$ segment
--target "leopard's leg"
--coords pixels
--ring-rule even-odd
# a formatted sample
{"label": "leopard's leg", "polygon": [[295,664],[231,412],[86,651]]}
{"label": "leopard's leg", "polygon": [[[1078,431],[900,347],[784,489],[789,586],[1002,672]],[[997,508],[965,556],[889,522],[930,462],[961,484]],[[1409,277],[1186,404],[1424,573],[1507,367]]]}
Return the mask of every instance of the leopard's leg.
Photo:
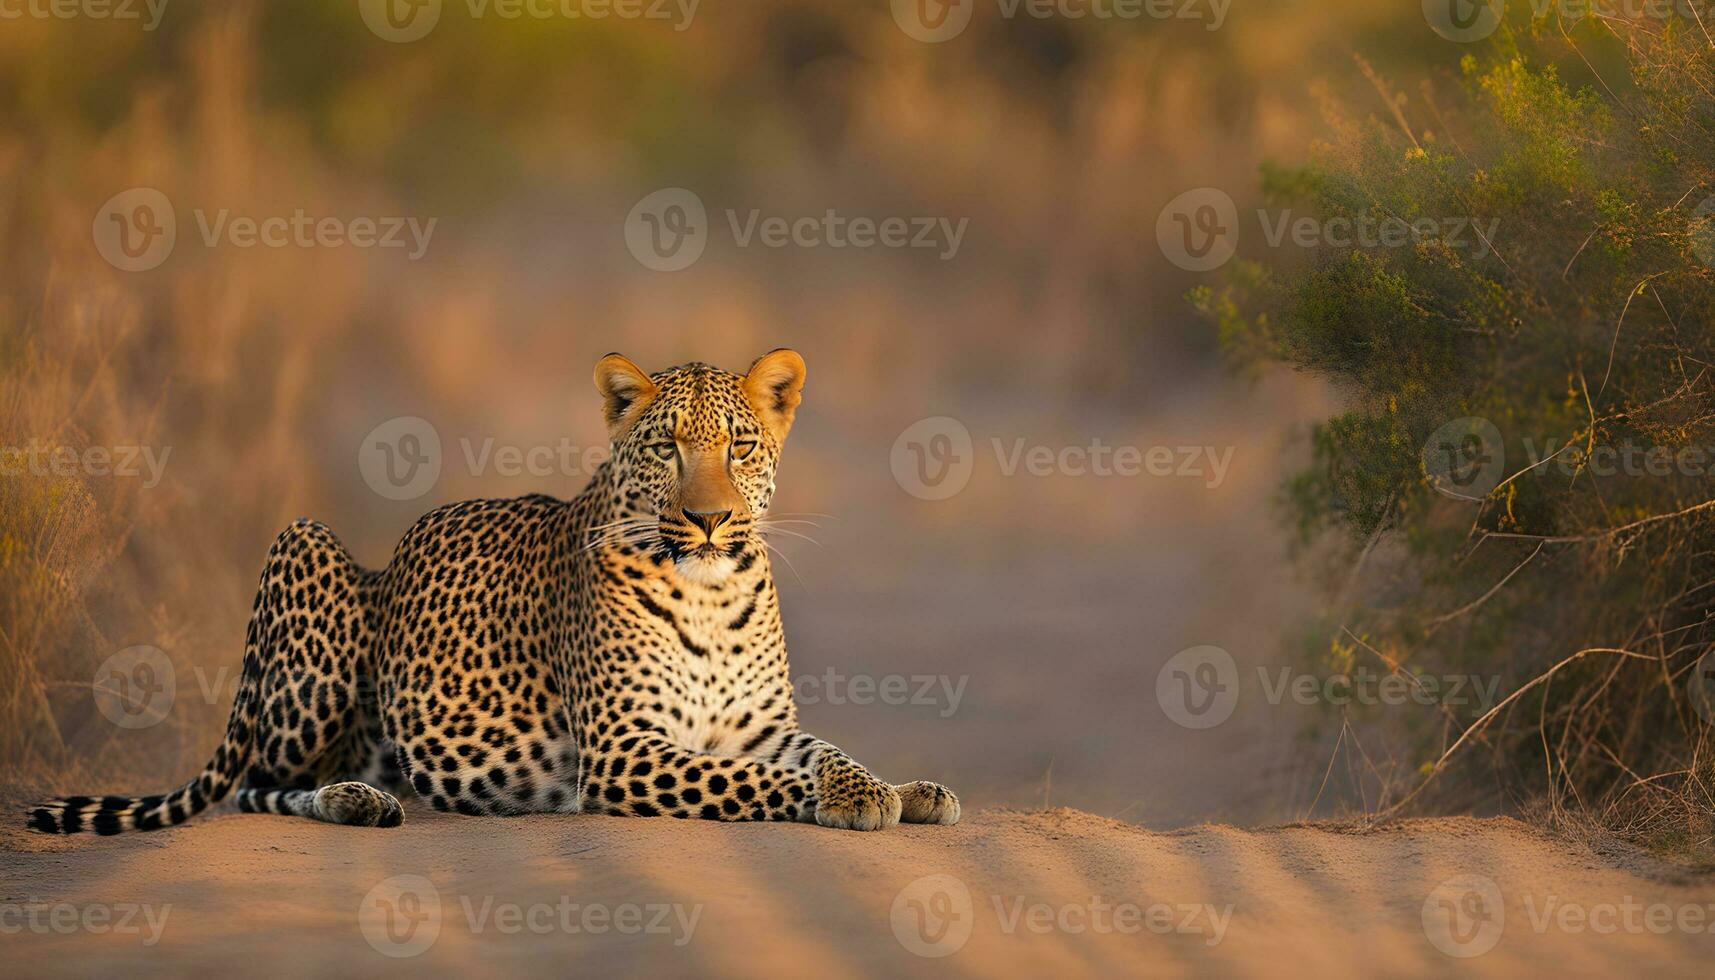
{"label": "leopard's leg", "polygon": [[377,721],[377,728],[371,733],[370,750],[367,758],[359,769],[358,781],[398,795],[407,791],[409,784],[400,762],[397,748],[382,735]]}
{"label": "leopard's leg", "polygon": [[290,559],[265,589],[272,602],[303,612],[275,629],[270,645],[280,653],[262,685],[256,752],[234,801],[244,811],[300,816],[343,824],[396,827],[404,816],[398,800],[373,786],[386,769],[377,761],[392,750],[383,742],[373,680],[374,642],[380,574],[357,567],[330,530],[319,524],[299,521],[281,535],[275,550]]}
{"label": "leopard's leg", "polygon": [[236,695],[224,740],[200,775],[172,792],[146,797],[74,797],[44,802],[31,812],[31,826],[42,832],[115,834],[178,825],[223,798],[243,780],[253,788],[312,784],[338,753],[330,751],[350,728],[358,700],[353,694],[373,632],[373,594],[378,576],[359,567],[325,525],[300,520],[281,533],[268,553],[253,606]]}
{"label": "leopard's leg", "polygon": [[812,746],[805,751],[814,755],[813,769],[817,794],[815,821],[825,827],[866,831],[893,827],[902,818],[903,800],[895,788],[876,777],[836,747],[812,736],[804,735]]}
{"label": "leopard's leg", "polygon": [[580,802],[575,786],[577,749],[557,696],[544,691],[540,701],[520,695],[496,715],[494,706],[517,690],[501,685],[482,704],[447,703],[432,686],[414,690],[408,683],[383,684],[383,713],[388,740],[397,747],[394,758],[403,783],[432,808],[473,816],[510,815],[539,812],[579,812]]}
{"label": "leopard's leg", "polygon": [[758,749],[770,758],[793,761],[814,771],[817,790],[816,820],[820,825],[845,829],[879,829],[901,822],[954,825],[961,817],[961,806],[956,796],[946,787],[923,780],[895,786],[885,783],[832,744],[807,732],[793,731],[776,736]]}
{"label": "leopard's leg", "polygon": [[[387,790],[404,785],[393,747],[381,737],[379,720],[371,701],[360,706],[356,722],[338,743],[330,749],[317,767],[320,786],[272,787],[249,786],[236,792],[235,803],[243,811],[305,817],[342,825],[392,827],[401,825],[405,816],[399,800]],[[345,774],[355,774],[357,779],[343,779]]]}
{"label": "leopard's leg", "polygon": [[732,821],[805,821],[814,819],[816,804],[814,777],[810,771],[783,761],[773,763],[753,757],[722,756],[688,750],[655,731],[633,731],[622,724],[579,755],[581,789],[585,811],[627,816],[667,816]]}
{"label": "leopard's leg", "polygon": [[[724,756],[692,751],[653,731],[631,731],[622,725],[597,740],[594,747],[580,758],[585,809],[613,814],[728,820],[798,820],[840,829],[879,830],[895,826],[902,818],[907,795],[873,775],[832,744],[801,731],[774,736],[757,745],[752,756]],[[955,822],[959,816],[956,796],[932,784],[906,784],[917,822]]]}

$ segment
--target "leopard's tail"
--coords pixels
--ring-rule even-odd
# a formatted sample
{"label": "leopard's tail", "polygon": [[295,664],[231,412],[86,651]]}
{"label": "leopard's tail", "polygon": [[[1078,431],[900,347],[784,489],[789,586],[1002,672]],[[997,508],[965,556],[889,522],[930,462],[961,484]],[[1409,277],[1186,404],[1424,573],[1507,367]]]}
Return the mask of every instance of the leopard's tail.
{"label": "leopard's tail", "polygon": [[48,834],[93,833],[111,835],[140,830],[154,830],[181,824],[225,797],[243,774],[250,758],[262,694],[263,671],[259,651],[258,623],[252,622],[237,698],[222,742],[201,774],[171,792],[143,797],[115,796],[75,796],[43,802],[29,809],[29,828]]}

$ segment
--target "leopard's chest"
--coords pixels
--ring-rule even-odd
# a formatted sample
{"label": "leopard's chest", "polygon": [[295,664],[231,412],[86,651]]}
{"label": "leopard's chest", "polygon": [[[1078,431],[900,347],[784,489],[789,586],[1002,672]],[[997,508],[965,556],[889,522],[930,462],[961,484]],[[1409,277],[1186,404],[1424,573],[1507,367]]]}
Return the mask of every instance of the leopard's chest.
{"label": "leopard's chest", "polygon": [[782,706],[791,702],[791,686],[771,590],[750,587],[695,592],[669,586],[641,592],[636,605],[644,619],[641,629],[648,637],[628,663],[623,685],[633,692],[634,703],[677,742],[715,753],[737,752],[763,719],[778,719]]}

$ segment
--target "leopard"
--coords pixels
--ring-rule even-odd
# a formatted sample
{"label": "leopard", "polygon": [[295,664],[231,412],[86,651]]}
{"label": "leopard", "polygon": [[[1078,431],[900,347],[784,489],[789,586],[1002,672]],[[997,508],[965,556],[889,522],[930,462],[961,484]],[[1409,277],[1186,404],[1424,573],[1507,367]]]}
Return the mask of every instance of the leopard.
{"label": "leopard", "polygon": [[179,826],[231,794],[238,809],[354,826],[397,827],[405,821],[401,795],[457,815],[500,816],[545,813],[811,823],[830,828],[877,832],[904,823],[954,825],[962,814],[958,796],[935,781],[887,782],[799,722],[768,538],[780,455],[802,399],[807,366],[799,353],[783,347],[758,358],[742,376],[697,361],[650,374],[617,352],[601,358],[593,372],[611,449],[579,495],[473,500],[441,506],[415,521],[380,570],[361,566],[326,525],[302,518],[281,532],[267,553],[245,636],[239,684],[222,740],[201,773],[175,790],[150,796],[69,796],[30,807],[27,825],[42,833],[111,835]]}

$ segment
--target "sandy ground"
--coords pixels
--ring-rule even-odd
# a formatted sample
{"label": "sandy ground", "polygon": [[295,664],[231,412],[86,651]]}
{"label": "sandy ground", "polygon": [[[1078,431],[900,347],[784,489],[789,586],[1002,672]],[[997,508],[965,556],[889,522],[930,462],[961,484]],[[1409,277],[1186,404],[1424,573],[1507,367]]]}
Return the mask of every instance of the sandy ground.
{"label": "sandy ground", "polygon": [[871,835],[794,827],[563,816],[484,821],[419,811],[396,831],[343,828],[284,818],[229,813],[160,833],[119,838],[52,838],[5,830],[0,938],[8,973],[18,976],[385,975],[815,975],[979,975],[1310,976],[1573,975],[1705,976],[1715,950],[1715,880],[1681,881],[1536,835],[1514,820],[1453,818],[1413,821],[1361,834],[1326,825],[1254,831],[1214,825],[1163,834],[1072,810],[976,812],[957,828],[912,827]]}

